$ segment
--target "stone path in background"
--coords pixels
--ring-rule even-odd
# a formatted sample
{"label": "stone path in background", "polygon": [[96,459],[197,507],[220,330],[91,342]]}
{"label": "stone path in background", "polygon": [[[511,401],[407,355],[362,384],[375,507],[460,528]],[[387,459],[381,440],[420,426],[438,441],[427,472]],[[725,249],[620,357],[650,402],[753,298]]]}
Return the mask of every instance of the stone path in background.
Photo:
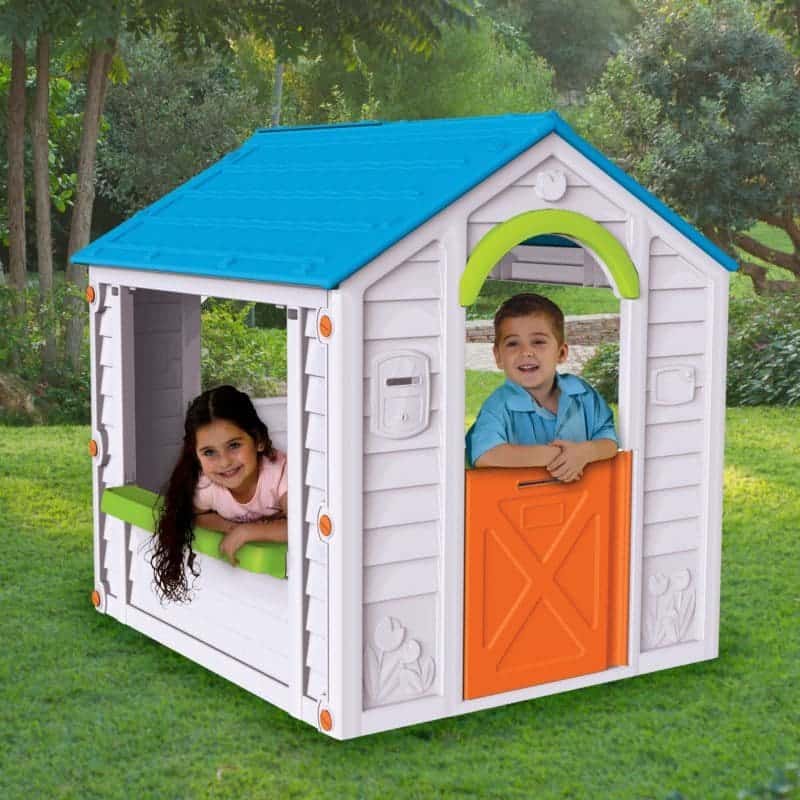
{"label": "stone path in background", "polygon": [[[567,341],[571,342],[567,362],[559,367],[559,372],[568,372],[580,375],[584,365],[592,356],[600,343],[618,341],[619,319],[618,314],[598,314],[579,316],[566,316],[565,321]],[[468,320],[467,325],[465,351],[466,368],[471,370],[498,372],[492,352],[493,326],[491,320]]]}
{"label": "stone path in background", "polygon": [[[466,368],[473,370],[499,372],[495,365],[491,343],[480,343],[466,342],[465,347]],[[570,345],[567,362],[559,367],[559,372],[567,372],[580,375],[584,364],[594,353],[597,348],[593,346]]]}

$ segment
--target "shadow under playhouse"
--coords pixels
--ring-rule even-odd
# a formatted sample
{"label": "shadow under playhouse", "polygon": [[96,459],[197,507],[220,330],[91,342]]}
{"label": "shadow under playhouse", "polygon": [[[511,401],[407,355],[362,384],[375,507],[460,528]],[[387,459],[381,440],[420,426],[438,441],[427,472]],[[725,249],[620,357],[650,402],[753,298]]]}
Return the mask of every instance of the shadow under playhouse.
{"label": "shadow under playhouse", "polygon": [[[105,612],[336,738],[345,739],[714,658],[718,650],[728,278],[736,263],[583,140],[556,113],[263,130],[213,166],[73,256],[90,267],[95,605]],[[488,275],[503,279],[611,287],[620,299],[619,453],[613,460],[591,465],[577,484],[554,484],[543,469],[464,470],[465,312]],[[202,295],[283,305],[287,316],[287,397],[256,400],[276,445],[289,454],[289,546],[247,545],[237,569],[215,557],[216,536],[198,531],[200,576],[190,605],[161,605],[154,594],[146,547],[152,531],[152,494],[164,484],[180,448],[186,404],[200,392],[200,317]]]}

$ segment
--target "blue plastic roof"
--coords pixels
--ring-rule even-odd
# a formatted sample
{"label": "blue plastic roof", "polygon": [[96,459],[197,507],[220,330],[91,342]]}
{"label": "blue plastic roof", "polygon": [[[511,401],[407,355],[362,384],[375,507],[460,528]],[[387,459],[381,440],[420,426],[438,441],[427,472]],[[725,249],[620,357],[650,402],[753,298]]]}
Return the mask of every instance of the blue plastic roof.
{"label": "blue plastic roof", "polygon": [[737,263],[575,133],[554,111],[541,114],[270,129],[258,131],[238,149],[72,256],[78,263],[332,288],[551,132],[557,133],[725,267],[735,271]]}

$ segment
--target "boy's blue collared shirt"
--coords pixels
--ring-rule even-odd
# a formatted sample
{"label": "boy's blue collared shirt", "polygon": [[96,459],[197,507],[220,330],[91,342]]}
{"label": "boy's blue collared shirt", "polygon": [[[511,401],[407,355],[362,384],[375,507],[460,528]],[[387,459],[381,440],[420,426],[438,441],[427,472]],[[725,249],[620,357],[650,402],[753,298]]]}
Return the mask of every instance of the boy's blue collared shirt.
{"label": "boy's blue collared shirt", "polygon": [[507,443],[524,445],[547,444],[557,438],[577,442],[606,438],[618,441],[610,408],[603,398],[586,382],[577,376],[565,373],[556,375],[560,392],[557,415],[539,405],[524,388],[508,379],[487,398],[466,437],[467,459],[470,466],[484,453],[496,446]]}

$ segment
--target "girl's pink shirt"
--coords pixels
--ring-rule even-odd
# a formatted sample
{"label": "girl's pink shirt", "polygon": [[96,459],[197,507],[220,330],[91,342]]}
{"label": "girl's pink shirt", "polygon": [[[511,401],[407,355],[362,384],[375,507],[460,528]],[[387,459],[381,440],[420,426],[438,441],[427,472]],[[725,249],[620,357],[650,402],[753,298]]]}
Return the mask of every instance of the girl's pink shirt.
{"label": "girl's pink shirt", "polygon": [[287,492],[286,455],[278,450],[274,450],[276,460],[272,461],[265,457],[261,457],[258,481],[254,497],[248,502],[243,504],[238,502],[228,489],[210,480],[205,474],[201,474],[196,487],[193,502],[195,509],[202,511],[213,511],[228,520],[241,523],[256,521],[281,512],[280,497]]}

